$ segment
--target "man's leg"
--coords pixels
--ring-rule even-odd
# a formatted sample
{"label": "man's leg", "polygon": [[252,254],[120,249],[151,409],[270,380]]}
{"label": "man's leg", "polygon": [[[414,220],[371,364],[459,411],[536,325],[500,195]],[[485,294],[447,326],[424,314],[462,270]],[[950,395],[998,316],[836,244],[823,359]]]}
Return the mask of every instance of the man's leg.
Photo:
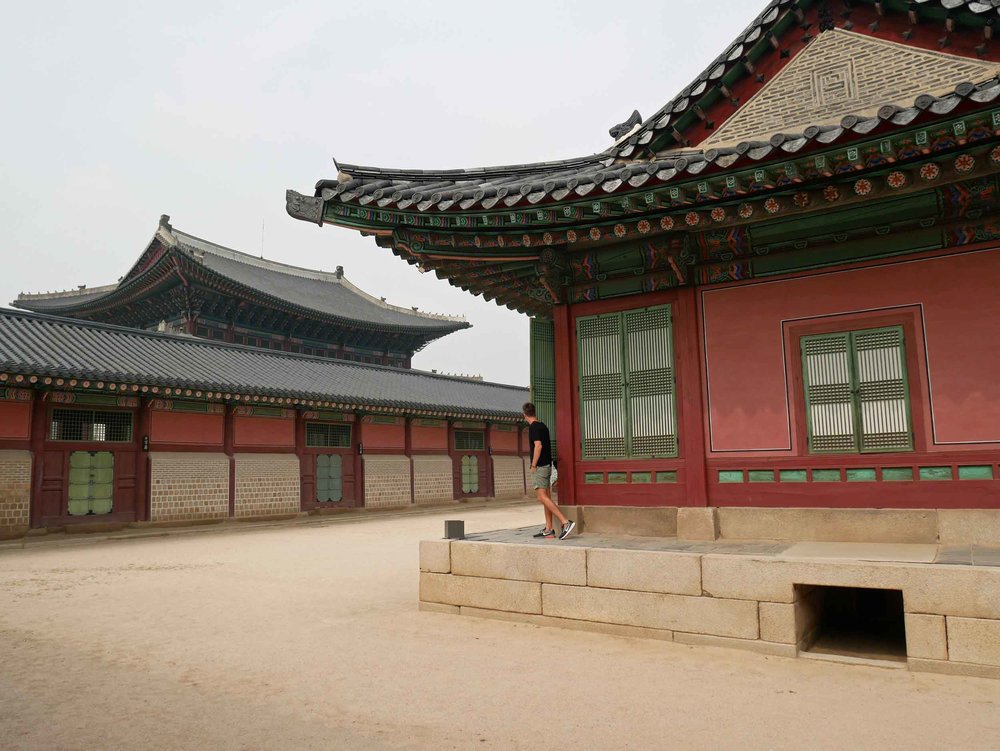
{"label": "man's leg", "polygon": [[544,505],[546,512],[547,527],[552,529],[551,523],[553,515],[560,520],[560,525],[565,525],[569,520],[561,511],[551,498],[548,488],[536,488],[537,499]]}
{"label": "man's leg", "polygon": [[536,488],[536,498],[543,506],[545,518],[545,529],[550,530],[554,529],[553,524],[553,516],[552,512],[543,499],[546,492],[544,488]]}

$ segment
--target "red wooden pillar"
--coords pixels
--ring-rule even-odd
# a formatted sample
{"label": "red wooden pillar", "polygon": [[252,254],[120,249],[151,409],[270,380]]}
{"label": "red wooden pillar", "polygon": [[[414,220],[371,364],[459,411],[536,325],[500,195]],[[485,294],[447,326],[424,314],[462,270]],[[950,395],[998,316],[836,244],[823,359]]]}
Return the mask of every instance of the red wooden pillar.
{"label": "red wooden pillar", "polygon": [[680,455],[684,460],[686,504],[690,506],[708,506],[705,431],[705,409],[702,387],[702,374],[696,288],[684,287],[679,290],[673,325],[680,419],[679,430]]}
{"label": "red wooden pillar", "polygon": [[495,497],[493,457],[493,436],[492,423],[488,421],[485,424],[484,443],[485,453],[484,460],[486,475],[486,480],[485,487],[486,491],[485,495],[491,498]]}
{"label": "red wooden pillar", "polygon": [[295,436],[295,452],[299,462],[299,476],[300,510],[306,510],[306,497],[304,491],[305,483],[304,481],[307,474],[313,469],[306,463],[313,459],[305,453],[305,422],[303,418],[302,410],[296,409],[294,418],[295,424],[294,434]]}
{"label": "red wooden pillar", "polygon": [[151,517],[151,492],[149,467],[150,461],[147,448],[150,429],[150,403],[148,399],[140,398],[139,407],[136,414],[137,418],[136,434],[134,440],[136,455],[136,466],[135,515],[137,521],[148,521]]}
{"label": "red wooden pillar", "polygon": [[32,457],[32,479],[30,493],[29,526],[35,528],[39,526],[43,508],[43,497],[42,493],[44,470],[44,458],[46,433],[48,428],[47,415],[47,404],[43,397],[43,391],[34,391],[30,428],[30,449]]}
{"label": "red wooden pillar", "polygon": [[410,466],[410,498],[411,504],[415,502],[415,468],[413,459],[412,436],[412,417],[404,417],[404,453],[408,459]]}
{"label": "red wooden pillar", "polygon": [[[579,421],[576,413],[572,383],[572,374],[575,366],[572,358],[574,331],[571,323],[570,308],[567,304],[553,307],[555,376],[556,386],[556,431],[559,475],[558,486],[559,504],[564,505],[576,505],[576,482],[575,459],[578,442],[577,435]],[[532,448],[529,444],[529,459]]]}
{"label": "red wooden pillar", "polygon": [[224,426],[224,451],[229,460],[229,515],[232,519],[235,515],[236,471],[234,452],[234,405],[226,403],[225,407]]}
{"label": "red wooden pillar", "polygon": [[355,425],[358,427],[355,435],[355,445],[353,448],[353,453],[355,484],[355,507],[360,508],[364,507],[366,503],[364,488],[364,468],[362,451],[365,438],[364,429],[364,421],[365,413],[358,410],[355,414]]}

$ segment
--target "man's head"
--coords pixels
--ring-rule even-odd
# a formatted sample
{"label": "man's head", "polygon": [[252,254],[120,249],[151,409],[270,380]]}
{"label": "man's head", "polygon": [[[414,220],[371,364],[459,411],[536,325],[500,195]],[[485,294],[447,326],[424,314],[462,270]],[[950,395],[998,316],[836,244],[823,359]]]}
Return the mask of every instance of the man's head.
{"label": "man's head", "polygon": [[530,423],[536,419],[536,409],[534,404],[530,402],[526,402],[522,407],[522,412],[526,420]]}

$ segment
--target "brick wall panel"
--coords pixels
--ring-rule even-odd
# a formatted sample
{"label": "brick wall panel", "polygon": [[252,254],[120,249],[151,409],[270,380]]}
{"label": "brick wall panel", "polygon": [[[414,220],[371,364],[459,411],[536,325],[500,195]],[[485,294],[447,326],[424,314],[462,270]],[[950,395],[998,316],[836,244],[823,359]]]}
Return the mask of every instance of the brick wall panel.
{"label": "brick wall panel", "polygon": [[441,502],[454,500],[453,465],[452,458],[447,455],[421,455],[413,457],[414,504]]}
{"label": "brick wall panel", "polygon": [[235,518],[261,517],[296,513],[301,510],[301,489],[300,470],[298,457],[292,454],[236,454],[235,459]]}
{"label": "brick wall panel", "polygon": [[369,508],[381,508],[411,505],[411,469],[409,457],[401,455],[365,455],[363,459],[364,469],[364,490],[365,506]]}
{"label": "brick wall panel", "polygon": [[494,490],[496,498],[518,498],[525,495],[525,466],[522,458],[515,456],[499,456],[493,455],[494,475]]}
{"label": "brick wall panel", "polygon": [[0,451],[0,537],[23,534],[29,526],[31,475],[32,460],[30,452],[13,450]]}
{"label": "brick wall panel", "polygon": [[150,497],[152,521],[198,521],[227,518],[229,514],[229,458],[221,453],[181,452],[154,452],[150,455]]}

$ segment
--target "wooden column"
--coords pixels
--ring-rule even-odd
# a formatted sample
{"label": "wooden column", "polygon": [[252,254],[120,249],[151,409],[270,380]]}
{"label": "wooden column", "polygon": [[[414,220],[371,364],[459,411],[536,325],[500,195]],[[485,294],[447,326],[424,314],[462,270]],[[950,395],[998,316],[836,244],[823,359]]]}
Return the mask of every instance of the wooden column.
{"label": "wooden column", "polygon": [[679,443],[680,455],[684,459],[685,485],[685,499],[688,506],[708,506],[705,431],[705,404],[703,396],[702,364],[696,291],[695,287],[684,287],[679,290],[673,324],[675,348],[676,382],[678,387],[679,427]]}
{"label": "wooden column", "polygon": [[408,458],[410,465],[410,500],[411,504],[415,503],[415,468],[413,459],[412,436],[412,417],[404,417],[404,453]]}
{"label": "wooden column", "polygon": [[[557,487],[560,505],[576,505],[576,481],[575,460],[578,443],[578,429],[579,421],[574,404],[572,382],[572,375],[575,365],[572,356],[575,332],[571,324],[570,307],[565,304],[553,308],[557,431],[559,479]],[[529,444],[529,459],[532,448]]]}
{"label": "wooden column", "polygon": [[235,516],[236,469],[234,454],[234,405],[226,403],[225,407],[224,426],[224,451],[229,459],[229,514],[230,518]]}
{"label": "wooden column", "polygon": [[47,414],[47,403],[43,398],[43,392],[36,390],[33,398],[30,431],[30,449],[32,457],[31,487],[30,491],[29,526],[33,528],[41,526],[40,520],[43,509],[43,499],[42,492],[44,469],[45,438],[48,427]]}
{"label": "wooden column", "polygon": [[492,441],[492,422],[485,422],[484,443],[485,452],[484,461],[486,473],[486,491],[485,495],[492,498],[496,496],[495,489]]}
{"label": "wooden column", "polygon": [[148,451],[144,450],[144,442],[148,442],[148,438],[150,430],[150,401],[145,398],[139,398],[139,407],[136,413],[136,434],[133,439],[136,449],[136,466],[135,515],[137,521],[149,521],[151,517],[151,491],[149,477],[149,456]]}
{"label": "wooden column", "polygon": [[357,427],[355,434],[355,442],[353,448],[353,455],[355,479],[355,508],[363,508],[366,503],[364,488],[364,469],[363,458],[360,449],[364,442],[364,425],[363,421],[365,416],[364,412],[359,411],[355,413],[355,424]]}

